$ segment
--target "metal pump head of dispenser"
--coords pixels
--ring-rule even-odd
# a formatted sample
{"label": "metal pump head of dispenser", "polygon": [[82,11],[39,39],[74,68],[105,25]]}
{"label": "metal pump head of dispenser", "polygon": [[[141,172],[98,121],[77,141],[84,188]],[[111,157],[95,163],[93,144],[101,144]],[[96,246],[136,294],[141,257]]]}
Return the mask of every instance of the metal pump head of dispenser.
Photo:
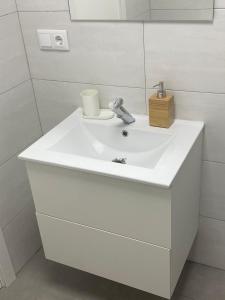
{"label": "metal pump head of dispenser", "polygon": [[162,81],[160,81],[157,85],[153,86],[154,88],[158,87],[157,96],[157,98],[161,99],[165,97],[166,97],[166,91],[164,87],[164,82]]}

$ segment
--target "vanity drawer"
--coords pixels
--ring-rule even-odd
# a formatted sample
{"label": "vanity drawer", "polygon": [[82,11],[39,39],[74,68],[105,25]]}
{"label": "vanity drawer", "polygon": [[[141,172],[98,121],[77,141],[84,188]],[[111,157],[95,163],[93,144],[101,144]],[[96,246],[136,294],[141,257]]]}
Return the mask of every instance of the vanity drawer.
{"label": "vanity drawer", "polygon": [[47,216],[37,213],[37,217],[42,239],[46,257],[51,260],[97,275],[115,281],[164,297],[170,298],[170,250],[119,236],[119,235],[107,233],[103,231]]}
{"label": "vanity drawer", "polygon": [[146,184],[138,183],[100,175],[87,173],[69,169],[32,163],[28,163],[27,166],[36,208],[37,212],[88,226],[153,244],[167,248],[171,248],[171,210],[170,191],[166,189],[155,188]]}

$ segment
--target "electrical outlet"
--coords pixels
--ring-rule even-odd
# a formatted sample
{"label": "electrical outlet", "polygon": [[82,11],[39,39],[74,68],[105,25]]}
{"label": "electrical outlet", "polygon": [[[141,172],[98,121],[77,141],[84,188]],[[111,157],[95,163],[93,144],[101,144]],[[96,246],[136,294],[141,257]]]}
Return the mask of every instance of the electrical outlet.
{"label": "electrical outlet", "polygon": [[65,30],[38,30],[38,35],[40,47],[41,50],[51,50],[64,51],[68,51],[70,50],[69,47],[67,31]]}

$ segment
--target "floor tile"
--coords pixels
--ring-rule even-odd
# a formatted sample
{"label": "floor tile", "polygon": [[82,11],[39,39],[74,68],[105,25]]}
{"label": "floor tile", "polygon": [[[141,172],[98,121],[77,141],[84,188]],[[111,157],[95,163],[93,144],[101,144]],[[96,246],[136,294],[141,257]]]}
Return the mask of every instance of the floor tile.
{"label": "floor tile", "polygon": [[184,270],[177,288],[177,293],[181,295],[189,298],[195,300],[213,300],[211,299],[220,300],[225,300],[225,271],[218,269],[209,267],[204,265],[193,263],[187,263]]}
{"label": "floor tile", "polygon": [[[164,300],[161,298],[114,282],[105,279],[46,260],[45,261],[43,253],[41,250],[23,269],[18,275],[16,281],[12,284],[10,288],[0,290],[0,300],[79,300]],[[188,263],[185,268],[180,282],[172,300],[210,300],[214,299],[219,300],[225,299],[225,271],[223,271],[192,263]]]}

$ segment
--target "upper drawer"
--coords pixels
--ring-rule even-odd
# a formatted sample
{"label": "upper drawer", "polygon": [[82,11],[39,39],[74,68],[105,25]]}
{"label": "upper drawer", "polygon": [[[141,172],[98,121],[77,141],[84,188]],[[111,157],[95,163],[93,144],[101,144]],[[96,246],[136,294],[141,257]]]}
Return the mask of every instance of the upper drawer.
{"label": "upper drawer", "polygon": [[168,248],[171,248],[171,210],[170,191],[149,186],[144,184],[127,181],[68,169],[32,163],[28,162],[27,166],[36,208],[39,213],[45,214],[66,220],[89,226],[94,228],[103,230]]}

